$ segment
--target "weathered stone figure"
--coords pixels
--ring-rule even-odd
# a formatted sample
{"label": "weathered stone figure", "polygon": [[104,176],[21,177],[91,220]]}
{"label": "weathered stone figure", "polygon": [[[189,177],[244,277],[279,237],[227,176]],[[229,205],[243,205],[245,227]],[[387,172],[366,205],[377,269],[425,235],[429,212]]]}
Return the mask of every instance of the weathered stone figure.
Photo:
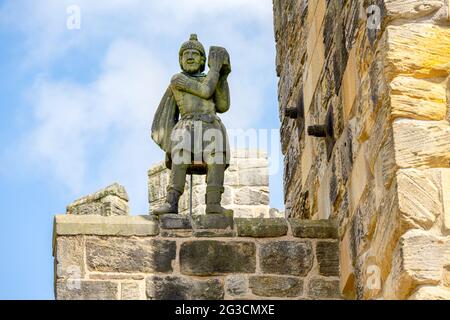
{"label": "weathered stone figure", "polygon": [[231,71],[229,55],[225,49],[220,47],[211,47],[209,52],[208,63],[210,69],[207,75],[204,74],[206,59],[204,47],[197,39],[196,35],[192,34],[187,42],[183,43],[179,52],[179,60],[182,71],[172,77],[171,82],[162,99],[156,112],[152,127],[152,138],[166,153],[166,165],[171,171],[170,182],[167,192],[166,204],[152,211],[156,215],[178,213],[178,201],[184,190],[186,174],[206,174],[207,185],[206,194],[206,214],[230,213],[224,208],[220,206],[221,196],[224,191],[224,172],[228,165],[230,154],[226,130],[217,114],[227,112],[230,106],[230,98],[227,77]]}

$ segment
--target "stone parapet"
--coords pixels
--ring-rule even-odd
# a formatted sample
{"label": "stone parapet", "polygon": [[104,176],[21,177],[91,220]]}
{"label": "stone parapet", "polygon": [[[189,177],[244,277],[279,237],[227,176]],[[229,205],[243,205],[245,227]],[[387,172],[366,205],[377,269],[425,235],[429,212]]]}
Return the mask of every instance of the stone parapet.
{"label": "stone parapet", "polygon": [[[149,216],[124,216],[116,217],[57,215],[54,222],[55,299],[267,299],[340,299],[339,284],[339,261],[337,231],[331,220],[314,225],[308,222],[294,219],[231,219],[219,216],[212,220],[203,220],[201,225],[195,224],[195,219],[179,216],[164,217],[159,221]],[[309,232],[298,232],[299,228]],[[219,223],[220,218],[226,222]]]}

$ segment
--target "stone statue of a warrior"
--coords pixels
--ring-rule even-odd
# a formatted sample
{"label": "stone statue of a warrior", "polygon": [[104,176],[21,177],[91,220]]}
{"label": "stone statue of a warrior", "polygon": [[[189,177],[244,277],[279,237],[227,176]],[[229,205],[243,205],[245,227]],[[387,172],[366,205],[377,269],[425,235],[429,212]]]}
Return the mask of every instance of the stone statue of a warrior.
{"label": "stone statue of a warrior", "polygon": [[183,43],[179,51],[179,61],[182,72],[174,75],[159,105],[154,118],[152,128],[152,139],[166,152],[166,166],[171,170],[170,181],[167,191],[167,196],[165,204],[153,210],[153,214],[158,215],[178,213],[178,201],[184,191],[186,174],[206,174],[206,214],[222,214],[231,212],[220,205],[221,197],[224,190],[224,173],[229,164],[230,153],[226,129],[217,114],[227,112],[230,107],[230,96],[227,78],[231,71],[230,59],[226,49],[219,47],[210,47],[208,59],[209,73],[204,73],[206,61],[205,49],[198,40],[197,35],[192,34],[187,42]]}

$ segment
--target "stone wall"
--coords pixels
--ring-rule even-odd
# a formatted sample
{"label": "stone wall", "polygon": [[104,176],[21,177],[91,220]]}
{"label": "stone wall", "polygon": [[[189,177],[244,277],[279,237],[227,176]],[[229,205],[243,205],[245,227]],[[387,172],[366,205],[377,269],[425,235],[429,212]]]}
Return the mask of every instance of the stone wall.
{"label": "stone wall", "polygon": [[111,216],[66,214],[56,216],[54,222],[55,299],[260,299],[264,298],[279,299],[339,299],[339,262],[337,228],[331,221],[304,221],[297,219],[238,219],[199,215],[192,217],[167,215],[158,221],[148,216]]}
{"label": "stone wall", "polygon": [[[450,298],[450,124],[450,6],[448,0],[427,1],[411,0],[346,0],[274,0],[274,25],[277,51],[276,68],[279,78],[279,96],[282,150],[285,157],[284,189],[287,216],[307,219],[337,219],[339,227],[341,272],[341,291],[347,298],[370,299],[419,299]],[[308,134],[309,126],[328,124],[323,128],[328,138],[315,137]]]}
{"label": "stone wall", "polygon": [[[270,210],[268,165],[267,152],[260,150],[237,149],[239,150],[232,150],[230,165],[225,174],[225,182],[224,180],[225,191],[222,198],[222,205],[227,208],[234,210],[234,217],[273,217],[284,217],[284,213],[281,213],[274,209]],[[163,204],[166,196],[166,189],[168,185],[171,171],[166,168],[164,163],[160,163],[151,167],[148,173],[148,186],[150,210]],[[205,210],[205,200],[206,184],[204,175],[193,175],[193,211],[199,214],[204,214]],[[189,214],[189,198],[190,176],[187,176],[187,181],[185,187],[185,191],[180,200],[179,206],[180,214]]]}

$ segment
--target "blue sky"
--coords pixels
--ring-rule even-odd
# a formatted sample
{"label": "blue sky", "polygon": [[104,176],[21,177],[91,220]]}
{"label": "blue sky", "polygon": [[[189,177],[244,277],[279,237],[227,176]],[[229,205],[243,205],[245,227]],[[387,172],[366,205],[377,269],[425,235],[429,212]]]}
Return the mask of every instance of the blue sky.
{"label": "blue sky", "polygon": [[[130,197],[132,214],[146,214],[148,210],[146,172],[151,165],[163,159],[163,154],[150,139],[149,130],[154,112],[171,76],[179,71],[178,52],[180,44],[188,38],[190,33],[196,33],[206,48],[212,45],[225,46],[230,52],[233,70],[230,79],[232,109],[222,118],[228,129],[279,129],[276,72],[271,0],[183,1],[116,0],[40,0],[0,0],[0,139],[2,145],[0,155],[0,299],[53,299],[53,259],[51,250],[52,220],[54,214],[65,212],[66,205],[77,198],[117,181],[126,187]],[[283,208],[282,191],[282,165],[277,138],[276,143],[268,145],[272,168],[270,179],[272,207]],[[76,4],[81,10],[81,29],[67,29],[67,6]]]}

